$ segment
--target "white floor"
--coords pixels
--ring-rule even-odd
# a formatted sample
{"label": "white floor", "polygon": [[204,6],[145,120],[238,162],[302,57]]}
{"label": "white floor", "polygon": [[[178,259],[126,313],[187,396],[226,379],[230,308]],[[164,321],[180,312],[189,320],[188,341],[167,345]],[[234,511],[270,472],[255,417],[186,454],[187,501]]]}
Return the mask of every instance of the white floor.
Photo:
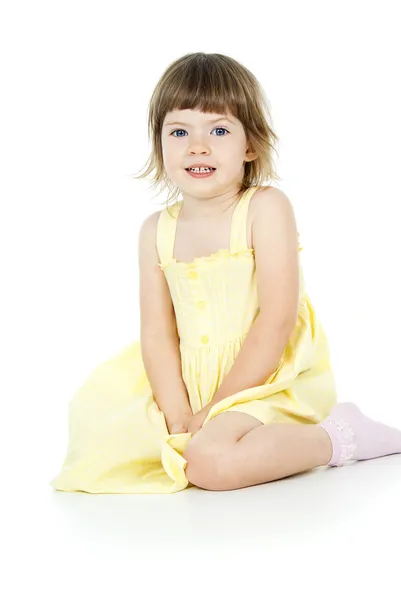
{"label": "white floor", "polygon": [[[6,557],[1,586],[11,591],[1,597],[8,599],[38,596],[42,598],[73,599],[126,598],[151,599],[256,597],[269,598],[343,598],[401,598],[401,454],[368,461],[352,462],[340,468],[320,468],[277,481],[236,491],[208,492],[194,487],[172,495],[102,495],[56,492],[46,484],[53,475],[40,468],[34,472],[28,489],[26,478],[9,491],[2,536]],[[39,469],[43,482],[37,479]]]}

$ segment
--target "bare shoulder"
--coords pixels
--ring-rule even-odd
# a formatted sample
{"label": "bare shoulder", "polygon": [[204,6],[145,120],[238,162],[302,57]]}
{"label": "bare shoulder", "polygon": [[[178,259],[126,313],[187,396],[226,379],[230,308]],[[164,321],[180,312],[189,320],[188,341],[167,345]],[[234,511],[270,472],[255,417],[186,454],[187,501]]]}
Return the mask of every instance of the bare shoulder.
{"label": "bare shoulder", "polygon": [[141,232],[146,233],[151,233],[156,231],[160,215],[162,211],[160,210],[152,213],[145,218],[142,223],[140,229]]}
{"label": "bare shoulder", "polygon": [[257,190],[253,195],[250,202],[250,206],[253,216],[257,216],[260,211],[264,210],[268,207],[291,205],[290,199],[288,197],[283,191],[276,187],[272,186],[264,186]]}
{"label": "bare shoulder", "polygon": [[286,194],[281,190],[273,186],[262,187],[253,194],[249,205],[252,245],[254,240],[254,229],[256,223],[264,224],[273,223],[275,216],[286,217],[293,220],[295,219],[294,211],[290,200]]}
{"label": "bare shoulder", "polygon": [[140,226],[138,240],[138,252],[140,264],[143,265],[149,266],[149,264],[157,265],[158,260],[157,247],[157,228],[160,215],[162,211],[155,211],[146,217]]}
{"label": "bare shoulder", "polygon": [[153,238],[156,239],[156,235],[159,218],[162,211],[160,210],[152,213],[145,218],[142,223],[139,230],[139,240],[140,244],[145,243]]}

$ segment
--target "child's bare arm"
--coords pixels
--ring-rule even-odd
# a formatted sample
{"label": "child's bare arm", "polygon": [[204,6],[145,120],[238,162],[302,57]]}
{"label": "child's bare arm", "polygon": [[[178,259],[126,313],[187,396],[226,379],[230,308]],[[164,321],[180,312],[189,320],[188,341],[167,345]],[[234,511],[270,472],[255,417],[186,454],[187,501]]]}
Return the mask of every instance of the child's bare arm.
{"label": "child's bare arm", "polygon": [[192,414],[186,386],[182,378],[181,357],[174,308],[166,279],[158,264],[160,262],[156,245],[157,224],[160,211],[147,216],[141,227],[139,235],[139,246],[138,250],[140,281],[140,307],[141,345],[142,357],[146,373],[159,409],[164,413],[168,426],[180,421],[185,415]]}

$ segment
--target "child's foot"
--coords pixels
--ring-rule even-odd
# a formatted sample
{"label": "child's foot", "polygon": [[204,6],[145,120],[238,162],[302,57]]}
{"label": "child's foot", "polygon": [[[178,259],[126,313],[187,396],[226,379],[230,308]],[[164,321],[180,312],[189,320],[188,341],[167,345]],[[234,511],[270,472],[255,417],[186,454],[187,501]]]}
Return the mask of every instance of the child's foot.
{"label": "child's foot", "polygon": [[361,411],[353,402],[343,402],[335,405],[331,411],[330,415],[318,425],[324,428],[332,441],[333,453],[328,466],[341,466],[348,460],[366,460],[397,453],[401,453],[401,431],[371,419],[365,415]]}

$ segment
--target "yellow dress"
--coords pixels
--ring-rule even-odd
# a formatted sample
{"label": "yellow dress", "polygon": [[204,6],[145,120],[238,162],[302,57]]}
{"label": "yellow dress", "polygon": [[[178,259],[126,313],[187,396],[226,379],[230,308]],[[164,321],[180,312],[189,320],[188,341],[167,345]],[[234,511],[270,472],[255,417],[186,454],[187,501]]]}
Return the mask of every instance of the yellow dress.
{"label": "yellow dress", "polygon": [[[183,453],[191,437],[191,433],[169,434],[163,413],[158,409],[142,361],[140,341],[136,341],[124,348],[115,356],[97,366],[69,402],[69,442],[66,456],[59,475],[49,483],[56,490],[98,493],[171,493],[180,491],[191,485],[186,478]],[[182,205],[182,200],[160,212],[157,233],[157,245],[161,268],[166,277],[174,305],[179,336],[183,379],[187,388],[193,412],[197,412],[210,401],[232,366],[246,336],[259,311],[257,294],[254,249],[247,247],[246,223],[249,201],[258,187],[254,185],[243,194],[233,213],[230,238],[230,250],[221,250],[210,256],[197,258],[191,263],[180,262],[172,258],[178,213]],[[301,263],[298,320],[276,370],[263,385],[244,390],[226,398],[212,407],[203,425],[224,411],[240,411],[258,418],[263,424],[278,423],[316,424],[326,418],[337,401],[327,339],[304,287]]]}

